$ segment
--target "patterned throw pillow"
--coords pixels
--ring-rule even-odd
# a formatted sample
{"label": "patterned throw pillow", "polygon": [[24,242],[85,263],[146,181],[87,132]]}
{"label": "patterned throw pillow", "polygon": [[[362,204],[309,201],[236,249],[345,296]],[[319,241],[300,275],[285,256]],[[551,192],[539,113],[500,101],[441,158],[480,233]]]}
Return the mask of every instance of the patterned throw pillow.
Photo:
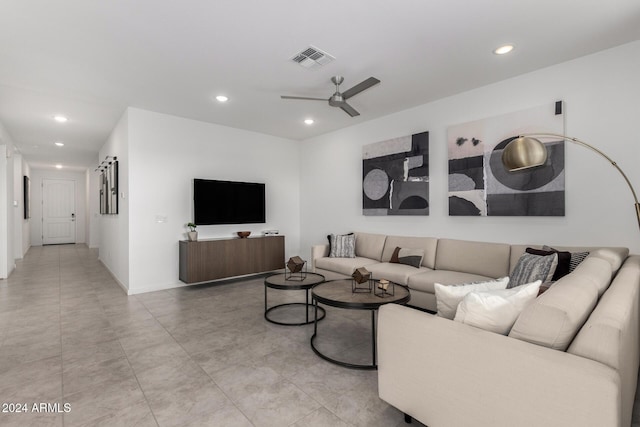
{"label": "patterned throw pillow", "polygon": [[424,250],[420,249],[413,249],[401,248],[398,252],[398,263],[408,265],[419,268],[422,262],[424,255]]}
{"label": "patterned throw pillow", "polygon": [[570,273],[574,271],[579,264],[589,255],[589,252],[573,252],[575,253],[571,253],[571,258],[569,271]]}
{"label": "patterned throw pillow", "polygon": [[513,271],[510,277],[510,281],[507,287],[508,289],[539,280],[543,282],[548,282],[552,280],[558,261],[558,256],[556,253],[546,256],[541,256],[530,254],[525,252],[520,258]]}
{"label": "patterned throw pillow", "polygon": [[[572,252],[571,257],[569,269],[569,273],[573,272],[578,265],[591,253],[586,251],[584,252]],[[542,250],[549,251],[559,252],[559,251],[551,247],[544,245]]]}
{"label": "patterned throw pillow", "polygon": [[330,252],[329,256],[332,258],[355,258],[355,235],[352,233],[345,235],[336,235],[332,234],[329,236],[330,244]]}

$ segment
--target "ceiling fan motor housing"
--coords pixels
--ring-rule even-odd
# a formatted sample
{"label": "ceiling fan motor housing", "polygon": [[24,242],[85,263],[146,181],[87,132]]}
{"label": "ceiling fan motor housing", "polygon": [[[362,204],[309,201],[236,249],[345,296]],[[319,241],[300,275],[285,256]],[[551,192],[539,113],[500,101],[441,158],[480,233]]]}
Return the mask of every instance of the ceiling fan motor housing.
{"label": "ceiling fan motor housing", "polygon": [[334,106],[339,106],[345,103],[345,102],[342,95],[338,92],[335,92],[329,99],[329,105]]}

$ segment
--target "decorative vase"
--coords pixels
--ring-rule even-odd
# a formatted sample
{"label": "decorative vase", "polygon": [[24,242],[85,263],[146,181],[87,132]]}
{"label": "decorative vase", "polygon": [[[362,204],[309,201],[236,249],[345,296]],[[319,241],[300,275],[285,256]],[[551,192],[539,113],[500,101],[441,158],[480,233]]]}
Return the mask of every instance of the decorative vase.
{"label": "decorative vase", "polygon": [[198,234],[197,231],[191,231],[187,233],[188,235],[188,240],[191,241],[197,241]]}

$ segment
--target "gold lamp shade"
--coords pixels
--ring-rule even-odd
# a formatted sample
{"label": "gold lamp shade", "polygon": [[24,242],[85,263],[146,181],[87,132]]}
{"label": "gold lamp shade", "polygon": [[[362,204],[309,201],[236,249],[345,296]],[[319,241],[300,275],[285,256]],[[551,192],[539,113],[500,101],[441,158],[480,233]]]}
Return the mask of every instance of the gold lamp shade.
{"label": "gold lamp shade", "polygon": [[535,138],[525,136],[521,136],[511,141],[503,150],[502,157],[502,162],[509,171],[515,171],[522,170],[544,165],[547,159],[547,152],[546,148],[542,142]]}

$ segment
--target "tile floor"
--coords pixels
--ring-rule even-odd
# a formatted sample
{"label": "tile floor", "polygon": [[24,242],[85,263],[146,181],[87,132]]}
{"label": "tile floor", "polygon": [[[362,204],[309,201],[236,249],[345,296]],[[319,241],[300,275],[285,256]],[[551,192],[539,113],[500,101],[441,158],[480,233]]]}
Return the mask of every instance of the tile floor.
{"label": "tile floor", "polygon": [[[377,372],[346,369],[324,361],[313,353],[308,343],[314,326],[279,326],[265,321],[263,276],[216,285],[194,286],[127,297],[97,259],[96,252],[83,245],[60,245],[31,248],[9,279],[0,282],[0,403],[27,403],[27,413],[0,413],[0,426],[287,426],[404,426],[402,414],[377,398]],[[357,362],[371,353],[368,338],[369,313],[327,308],[328,315],[319,328],[338,327],[338,333],[318,342],[327,353]],[[280,291],[269,289],[269,305],[304,299],[304,291]],[[33,412],[33,403],[60,404],[42,412]],[[305,312],[289,313],[285,310],[272,314],[282,320]],[[64,413],[64,403],[69,403],[70,412]]]}
{"label": "tile floor", "polygon": [[[27,413],[0,413],[0,426],[279,426],[311,427],[374,426],[405,426],[402,414],[377,398],[377,372],[351,370],[328,363],[316,356],[308,346],[313,325],[291,327],[274,325],[263,320],[264,290],[262,277],[204,286],[194,286],[127,297],[97,260],[96,252],[83,245],[62,245],[31,248],[10,278],[0,282],[0,403],[27,404]],[[327,354],[361,363],[371,356],[368,338],[369,313],[327,308],[327,318],[320,323],[321,332],[330,331],[319,344]],[[269,290],[269,305],[303,299],[304,293]],[[58,404],[39,412],[33,410],[33,403]],[[288,313],[284,310],[274,314],[284,320],[304,313]],[[633,427],[640,427],[637,400]],[[65,413],[63,404],[68,404],[70,411]]]}

